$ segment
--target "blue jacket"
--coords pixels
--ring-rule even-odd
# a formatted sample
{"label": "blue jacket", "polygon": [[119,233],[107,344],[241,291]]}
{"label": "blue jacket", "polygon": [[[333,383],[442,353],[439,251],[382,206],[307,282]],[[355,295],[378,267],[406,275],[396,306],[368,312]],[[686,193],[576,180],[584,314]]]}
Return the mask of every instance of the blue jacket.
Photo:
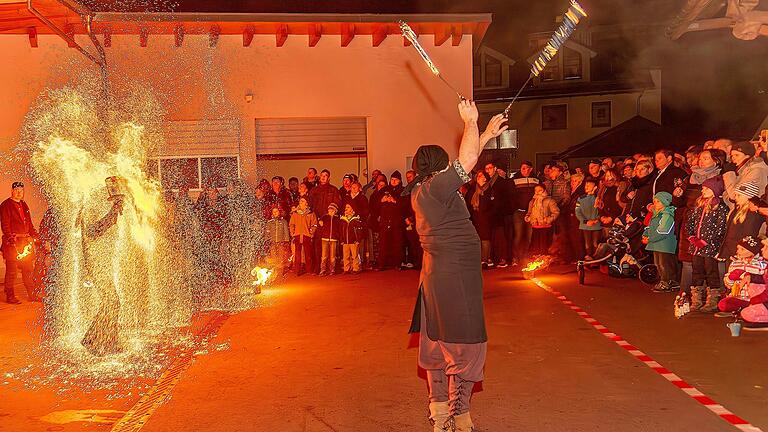
{"label": "blue jacket", "polygon": [[646,251],[655,251],[674,254],[676,252],[677,242],[675,231],[675,222],[674,217],[675,207],[670,205],[666,207],[658,213],[654,210],[654,214],[648,226],[645,230],[643,236],[648,238],[648,243],[646,246]]}
{"label": "blue jacket", "polygon": [[[579,230],[596,231],[601,230],[602,226],[599,220],[599,210],[595,206],[596,196],[591,194],[581,196],[577,201],[575,209],[575,215],[579,222]],[[590,220],[597,220],[597,223],[589,227],[586,222]]]}

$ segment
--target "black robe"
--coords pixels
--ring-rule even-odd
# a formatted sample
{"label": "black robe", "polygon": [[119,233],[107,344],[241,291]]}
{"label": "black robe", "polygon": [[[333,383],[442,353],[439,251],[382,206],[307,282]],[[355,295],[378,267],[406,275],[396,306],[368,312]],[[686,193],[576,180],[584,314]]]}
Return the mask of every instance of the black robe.
{"label": "black robe", "polygon": [[480,239],[470,220],[467,205],[457,189],[470,179],[456,160],[446,169],[425,180],[414,188],[411,194],[411,200],[416,216],[416,226],[424,252],[420,281],[420,288],[410,332],[422,331],[420,319],[421,302],[424,302],[426,320],[425,327],[429,339],[452,343],[481,343],[487,341],[483,307]]}

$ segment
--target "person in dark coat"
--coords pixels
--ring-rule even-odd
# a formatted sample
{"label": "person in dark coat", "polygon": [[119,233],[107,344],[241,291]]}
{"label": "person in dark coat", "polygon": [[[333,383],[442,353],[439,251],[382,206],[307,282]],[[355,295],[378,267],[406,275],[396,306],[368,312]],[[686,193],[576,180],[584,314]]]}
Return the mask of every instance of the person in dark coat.
{"label": "person in dark coat", "polygon": [[566,230],[570,247],[569,251],[571,260],[581,259],[586,255],[585,244],[581,230],[579,228],[580,222],[576,215],[576,209],[579,199],[585,194],[584,175],[578,173],[570,175],[570,186],[571,194],[569,200],[563,210],[567,225]]}
{"label": "person in dark coat", "polygon": [[388,191],[383,196],[380,205],[378,222],[379,242],[379,257],[377,260],[377,270],[386,270],[390,268],[400,268],[403,258],[404,220],[401,203]]}
{"label": "person in dark coat", "polygon": [[628,224],[637,219],[643,220],[648,212],[647,206],[651,203],[653,198],[652,187],[652,183],[655,177],[653,171],[653,166],[648,160],[642,160],[636,164],[633,177],[631,178],[630,185],[619,197],[626,204],[623,221]]}
{"label": "person in dark coat", "polygon": [[465,197],[466,202],[470,211],[471,219],[481,241],[481,260],[483,267],[494,267],[491,258],[491,246],[492,234],[496,218],[496,209],[495,205],[496,201],[493,196],[493,191],[490,186],[488,175],[483,171],[478,171],[476,175],[474,184],[470,187]]}
{"label": "person in dark coat", "polygon": [[[329,182],[331,173],[328,169],[323,169],[320,174],[319,179],[319,184],[310,190],[310,208],[319,216],[324,214],[327,210],[329,205],[333,202],[338,207],[341,203],[341,196],[338,189]],[[313,245],[315,253],[315,257],[320,257],[322,254],[320,236],[315,236],[313,240]],[[313,271],[316,273],[320,273],[320,260],[315,260],[315,267]]]}
{"label": "person in dark coat", "polygon": [[599,210],[600,220],[606,235],[608,230],[612,226],[616,218],[620,216],[623,211],[619,202],[618,185],[619,175],[614,169],[607,169],[604,173],[599,185],[597,195],[595,206]]}
{"label": "person in dark coat", "polygon": [[419,353],[419,366],[426,370],[429,385],[430,419],[436,427],[455,426],[456,430],[473,430],[469,403],[474,383],[482,380],[487,346],[482,294],[482,272],[480,262],[480,240],[469,218],[469,211],[457,190],[471,179],[467,173],[473,168],[485,144],[505,130],[504,117],[500,114],[492,118],[482,136],[478,136],[477,109],[473,102],[460,101],[459,110],[465,126],[457,160],[450,163],[447,152],[435,144],[418,148],[413,160],[413,168],[419,175],[410,194],[416,216],[416,224],[424,251],[424,259],[411,332],[420,332]]}
{"label": "person in dark coat", "polygon": [[663,149],[655,152],[654,161],[657,170],[656,175],[652,183],[652,196],[659,192],[667,192],[673,195],[673,200],[672,205],[676,207],[682,206],[683,204],[680,192],[675,193],[675,189],[685,189],[685,179],[688,178],[688,173],[674,164],[674,153],[670,150]]}
{"label": "person in dark coat", "polygon": [[280,209],[282,218],[288,217],[291,211],[293,200],[290,192],[284,186],[284,182],[283,177],[279,176],[272,177],[271,189],[265,196],[267,210],[268,214],[265,213],[265,219],[271,219],[272,208],[276,206]]}
{"label": "person in dark coat", "polygon": [[509,226],[505,225],[505,215],[508,211],[508,180],[505,178],[506,172],[498,166],[497,162],[491,161],[484,166],[484,170],[488,177],[488,181],[491,195],[493,202],[494,214],[492,220],[492,233],[491,254],[488,266],[496,265],[500,268],[506,268],[508,265],[507,259],[509,255],[508,246],[511,239],[507,238],[507,232],[511,232],[512,225],[510,217]]}
{"label": "person in dark coat", "polygon": [[[2,231],[2,253],[6,268],[4,280],[4,286],[6,297],[6,302],[12,304],[18,304],[22,303],[15,297],[14,286],[18,270],[21,270],[23,282],[30,301],[35,301],[33,272],[35,260],[33,244],[38,235],[33,223],[28,206],[24,199],[24,183],[15,181],[12,185],[11,196],[0,204],[0,224]],[[19,258],[26,250],[30,251],[20,259]]]}
{"label": "person in dark coat", "polygon": [[373,268],[377,267],[379,261],[380,255],[379,220],[381,204],[381,201],[387,191],[387,186],[386,177],[381,175],[377,184],[376,189],[371,195],[369,202],[369,208],[368,227],[370,231],[369,241],[370,243],[369,251],[370,249],[369,265]]}

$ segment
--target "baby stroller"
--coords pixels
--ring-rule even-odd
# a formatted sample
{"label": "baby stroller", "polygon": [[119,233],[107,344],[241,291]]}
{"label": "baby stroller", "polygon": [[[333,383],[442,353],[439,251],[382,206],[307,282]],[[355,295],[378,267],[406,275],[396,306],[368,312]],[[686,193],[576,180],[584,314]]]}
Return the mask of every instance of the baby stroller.
{"label": "baby stroller", "polygon": [[618,219],[609,232],[607,240],[599,245],[596,251],[594,260],[588,261],[577,261],[577,270],[579,282],[583,286],[587,266],[600,265],[609,276],[620,278],[632,278],[637,277],[641,282],[651,285],[657,283],[660,278],[651,253],[646,252],[641,238],[645,227],[641,221],[634,221],[624,226]]}

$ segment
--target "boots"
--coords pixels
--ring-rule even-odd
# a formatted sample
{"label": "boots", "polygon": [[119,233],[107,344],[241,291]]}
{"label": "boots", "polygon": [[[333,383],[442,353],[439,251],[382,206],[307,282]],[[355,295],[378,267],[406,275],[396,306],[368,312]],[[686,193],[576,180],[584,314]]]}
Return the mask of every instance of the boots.
{"label": "boots", "polygon": [[448,400],[444,402],[433,402],[429,404],[429,409],[430,413],[429,420],[433,427],[433,432],[440,432],[449,431],[446,427],[446,423],[449,417],[449,405]]}
{"label": "boots", "polygon": [[718,305],[720,298],[721,292],[720,288],[709,288],[707,294],[706,303],[701,309],[702,312],[711,313],[717,312],[719,310]]}
{"label": "boots", "polygon": [[462,414],[449,417],[445,424],[445,429],[439,429],[452,432],[475,432],[474,426],[471,420],[470,414],[471,413],[467,412]]}
{"label": "boots", "polygon": [[706,287],[702,286],[691,286],[691,303],[690,308],[691,312],[697,311],[701,310],[701,309],[704,304],[704,299],[706,292]]}

